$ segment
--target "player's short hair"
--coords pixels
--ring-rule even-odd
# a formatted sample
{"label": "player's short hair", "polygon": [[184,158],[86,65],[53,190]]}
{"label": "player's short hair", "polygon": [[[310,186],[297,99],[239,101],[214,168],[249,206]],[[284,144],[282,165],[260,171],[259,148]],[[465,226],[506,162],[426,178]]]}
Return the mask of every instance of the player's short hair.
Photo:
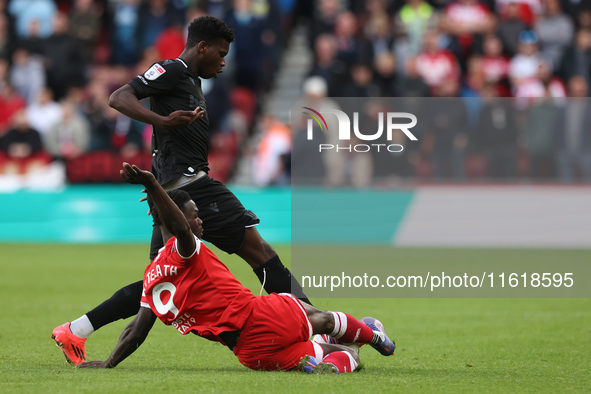
{"label": "player's short hair", "polygon": [[[183,190],[175,189],[174,190],[166,191],[168,195],[177,206],[182,212],[184,210],[184,206],[187,202],[191,200],[189,193]],[[148,194],[148,201],[150,208],[151,213],[154,221],[154,224],[160,226],[161,222],[156,205],[153,202],[152,198]]]}
{"label": "player's short hair", "polygon": [[214,45],[223,39],[230,43],[234,41],[234,31],[222,20],[212,16],[203,16],[197,18],[192,21],[188,28],[188,34],[186,46],[189,48],[198,44],[199,42],[204,41],[209,45]]}

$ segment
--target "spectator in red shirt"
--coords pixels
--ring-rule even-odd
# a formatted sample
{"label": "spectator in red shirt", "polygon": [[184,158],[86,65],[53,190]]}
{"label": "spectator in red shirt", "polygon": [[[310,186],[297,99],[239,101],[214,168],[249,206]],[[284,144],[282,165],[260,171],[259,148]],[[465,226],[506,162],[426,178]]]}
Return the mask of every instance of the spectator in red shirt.
{"label": "spectator in red shirt", "polygon": [[483,46],[482,71],[486,82],[494,85],[496,91],[499,96],[509,96],[510,92],[507,79],[509,70],[510,61],[508,57],[503,54],[503,43],[497,35],[493,34],[489,34],[484,37]]}
{"label": "spectator in red shirt", "polygon": [[428,30],[424,37],[423,50],[416,56],[416,66],[418,73],[425,81],[430,88],[432,92],[446,81],[450,80],[458,82],[460,77],[460,69],[457,60],[449,50],[440,48],[438,44],[439,33],[435,30]]}
{"label": "spectator in red shirt", "polygon": [[3,135],[11,124],[15,113],[25,108],[26,104],[25,100],[19,95],[11,85],[6,82],[0,82],[0,136]]}
{"label": "spectator in red shirt", "polygon": [[461,59],[466,59],[470,53],[474,41],[477,35],[492,32],[495,27],[495,19],[488,7],[477,0],[456,0],[447,5],[444,10],[441,25],[443,31],[451,35],[454,40],[456,40],[459,48],[458,54]]}
{"label": "spectator in red shirt", "polygon": [[184,31],[184,26],[180,23],[176,23],[159,34],[155,40],[154,45],[159,59],[176,59],[184,50],[186,41]]}

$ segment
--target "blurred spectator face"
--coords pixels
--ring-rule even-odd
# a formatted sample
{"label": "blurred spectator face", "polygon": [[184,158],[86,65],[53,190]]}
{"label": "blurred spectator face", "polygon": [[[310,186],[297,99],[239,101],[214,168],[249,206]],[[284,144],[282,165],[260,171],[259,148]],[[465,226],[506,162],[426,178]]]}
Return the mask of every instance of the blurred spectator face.
{"label": "blurred spectator face", "polygon": [[357,27],[357,20],[354,14],[350,12],[344,12],[338,16],[337,21],[335,28],[335,34],[346,37],[352,37],[356,35]]}
{"label": "blurred spectator face", "polygon": [[450,79],[449,79],[445,81],[436,89],[436,95],[440,97],[457,97],[458,95],[459,89],[459,85],[457,81]]}
{"label": "blurred spectator face", "polygon": [[203,9],[199,8],[196,8],[190,7],[186,10],[185,17],[186,21],[185,32],[185,39],[186,37],[188,32],[187,31],[189,24],[195,19],[202,16],[206,16],[207,14]]}
{"label": "blurred spectator face", "polygon": [[44,88],[39,94],[38,101],[39,104],[46,104],[52,101],[53,99],[53,95],[52,91],[48,88]]}
{"label": "blurred spectator face", "polygon": [[1,35],[5,35],[7,31],[7,19],[5,15],[4,14],[0,14],[0,33]]}
{"label": "blurred spectator face", "polygon": [[[8,60],[0,58],[0,81],[4,81],[7,79],[8,73],[10,66],[8,62]],[[0,84],[0,91],[4,90],[1,87],[2,84]]]}
{"label": "blurred spectator face", "polygon": [[496,57],[502,55],[503,48],[501,40],[495,35],[490,34],[485,36],[483,47],[483,51],[486,56]]}
{"label": "blurred spectator face", "polygon": [[407,59],[405,63],[405,73],[407,78],[417,78],[420,76],[419,75],[416,64],[416,58],[414,57],[410,57],[412,58]]}
{"label": "blurred spectator face", "polygon": [[23,65],[27,63],[29,59],[29,53],[26,49],[22,48],[17,48],[14,52],[12,58],[14,66],[15,65]]}
{"label": "blurred spectator face", "polygon": [[587,96],[588,87],[585,78],[581,76],[573,76],[569,81],[568,85],[569,91],[569,96],[574,97],[582,98]]}
{"label": "blurred spectator face", "polygon": [[75,3],[75,9],[79,11],[80,12],[89,12],[92,6],[93,2],[93,0],[76,0]]}
{"label": "blurred spectator face", "polygon": [[83,100],[84,92],[83,94],[83,89],[79,87],[71,87],[67,90],[66,99],[66,100],[72,103],[75,107],[79,105]]}
{"label": "blurred spectator face", "polygon": [[473,55],[468,59],[467,64],[467,69],[466,82],[468,86],[472,89],[477,92],[481,92],[483,90],[486,80],[483,69],[483,60],[481,56]]}
{"label": "blurred spectator face", "polygon": [[161,9],[165,8],[167,0],[149,0],[149,4],[151,8],[156,9]]}
{"label": "blurred spectator face", "polygon": [[28,130],[29,128],[29,124],[26,116],[26,112],[23,110],[21,110],[15,113],[12,121],[13,127],[19,131],[24,132]]}
{"label": "blurred spectator face", "polygon": [[41,25],[39,20],[35,19],[30,22],[28,27],[28,31],[29,37],[33,38],[41,36],[40,35],[40,33]]}
{"label": "blurred spectator face", "polygon": [[54,34],[61,34],[67,32],[69,27],[69,22],[67,14],[63,12],[58,12],[55,17],[53,22]]}
{"label": "blurred spectator face", "polygon": [[388,37],[390,33],[390,29],[388,16],[385,14],[377,14],[370,20],[367,26],[366,34],[368,37],[372,37],[376,38],[381,37]]}
{"label": "blurred spectator face", "polygon": [[577,31],[575,39],[575,44],[577,48],[583,51],[588,51],[591,47],[591,31],[586,29],[582,29],[578,31]]}
{"label": "blurred spectator face", "polygon": [[559,2],[559,0],[545,0],[544,7],[545,14],[548,16],[552,16],[559,15],[561,12],[561,6]]}
{"label": "blurred spectator face", "polygon": [[482,96],[488,99],[495,98],[497,97],[497,90],[494,84],[490,83],[485,83],[487,84],[484,84],[482,89],[481,92]]}
{"label": "blurred spectator face", "polygon": [[591,28],[591,9],[586,9],[580,11],[577,16],[577,21],[580,29],[581,28],[587,28],[585,29]]}
{"label": "blurred spectator face", "polygon": [[332,35],[324,34],[317,37],[315,45],[315,49],[316,55],[317,60],[319,64],[326,63],[331,61],[335,58],[337,51],[336,43]]}
{"label": "blurred spectator face", "polygon": [[385,52],[378,56],[376,60],[375,65],[376,70],[379,75],[388,77],[394,75],[396,71],[396,66],[397,64],[395,56],[391,53]]}
{"label": "blurred spectator face", "polygon": [[252,1],[250,0],[233,0],[234,11],[235,13],[239,13],[250,12],[252,5]]}
{"label": "blurred spectator face", "polygon": [[468,86],[476,92],[481,93],[484,86],[486,82],[486,79],[483,73],[478,71],[476,71],[468,74],[466,78],[467,84]]}
{"label": "blurred spectator face", "polygon": [[87,86],[87,90],[89,98],[98,102],[108,102],[108,96],[109,98],[108,90],[105,84],[101,79],[93,78]]}
{"label": "blurred spectator face", "polygon": [[538,50],[538,38],[535,32],[530,30],[526,30],[521,32],[518,37],[519,41],[518,52],[524,55],[529,56],[535,54]]}
{"label": "blurred spectator face", "polygon": [[483,68],[483,61],[482,57],[477,55],[472,55],[467,61],[467,72],[469,73],[476,72],[480,72]]}
{"label": "blurred spectator face", "polygon": [[508,20],[513,20],[518,19],[520,18],[520,14],[518,2],[512,1],[507,5],[506,10],[506,16]]}
{"label": "blurred spectator face", "polygon": [[321,0],[319,6],[319,10],[321,19],[330,19],[335,18],[339,10],[339,0]]}
{"label": "blurred spectator face", "polygon": [[360,86],[366,86],[370,84],[372,80],[373,76],[371,68],[369,66],[361,64],[356,64],[358,65],[353,66],[351,72],[352,78],[355,85]]}
{"label": "blurred spectator face", "polygon": [[423,3],[423,0],[407,0],[406,3],[412,7],[415,8],[419,6]]}
{"label": "blurred spectator face", "polygon": [[62,112],[62,118],[64,122],[66,122],[72,119],[75,113],[75,105],[69,101],[65,100],[61,102]]}
{"label": "blurred spectator face", "polygon": [[520,44],[519,47],[519,53],[521,53],[525,55],[530,56],[538,52],[538,49],[537,44]]}
{"label": "blurred spectator face", "polygon": [[546,62],[541,61],[538,67],[538,78],[543,82],[549,82],[552,80],[553,76],[553,72],[551,66]]}
{"label": "blurred spectator face", "polygon": [[430,30],[426,32],[425,32],[423,40],[423,51],[426,52],[435,52],[439,50],[438,44],[437,39],[438,41],[438,34],[436,31]]}
{"label": "blurred spectator face", "polygon": [[370,0],[366,2],[366,8],[367,12],[371,15],[382,14],[384,14],[386,10],[386,2],[383,0]]}

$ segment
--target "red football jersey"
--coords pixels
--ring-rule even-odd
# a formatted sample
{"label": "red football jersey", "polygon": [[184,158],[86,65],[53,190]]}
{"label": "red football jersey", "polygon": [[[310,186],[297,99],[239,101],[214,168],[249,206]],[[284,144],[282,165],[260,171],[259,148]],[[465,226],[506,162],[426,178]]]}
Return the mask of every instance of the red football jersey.
{"label": "red football jersey", "polygon": [[449,50],[441,50],[431,53],[423,52],[418,54],[416,58],[416,65],[417,71],[429,87],[434,88],[440,86],[446,79],[454,79],[459,80],[460,74],[460,68],[454,55]]}
{"label": "red football jersey", "polygon": [[177,250],[176,237],[171,237],[151,264],[145,269],[141,305],[149,308],[167,325],[172,325],[184,335],[191,332],[214,341],[223,342],[218,336],[222,332],[240,330],[252,311],[254,295],[237,280],[211,250],[210,250],[196,237],[196,248],[192,256],[185,258],[180,256]]}

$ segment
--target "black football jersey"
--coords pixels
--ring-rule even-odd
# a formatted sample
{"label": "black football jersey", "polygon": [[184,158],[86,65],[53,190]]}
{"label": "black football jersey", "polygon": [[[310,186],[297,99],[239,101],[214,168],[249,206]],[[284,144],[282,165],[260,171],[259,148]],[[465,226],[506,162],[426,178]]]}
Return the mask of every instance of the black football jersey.
{"label": "black football jersey", "polygon": [[160,184],[164,184],[179,177],[183,174],[192,175],[202,170],[208,172],[209,124],[205,99],[201,87],[201,82],[182,59],[170,59],[155,63],[145,72],[135,77],[129,83],[136,91],[140,99],[150,97],[150,109],[160,115],[167,116],[171,113],[178,110],[193,111],[198,106],[206,111],[203,117],[186,126],[170,130],[161,129],[153,125],[152,148],[153,155],[152,164],[152,171]]}

